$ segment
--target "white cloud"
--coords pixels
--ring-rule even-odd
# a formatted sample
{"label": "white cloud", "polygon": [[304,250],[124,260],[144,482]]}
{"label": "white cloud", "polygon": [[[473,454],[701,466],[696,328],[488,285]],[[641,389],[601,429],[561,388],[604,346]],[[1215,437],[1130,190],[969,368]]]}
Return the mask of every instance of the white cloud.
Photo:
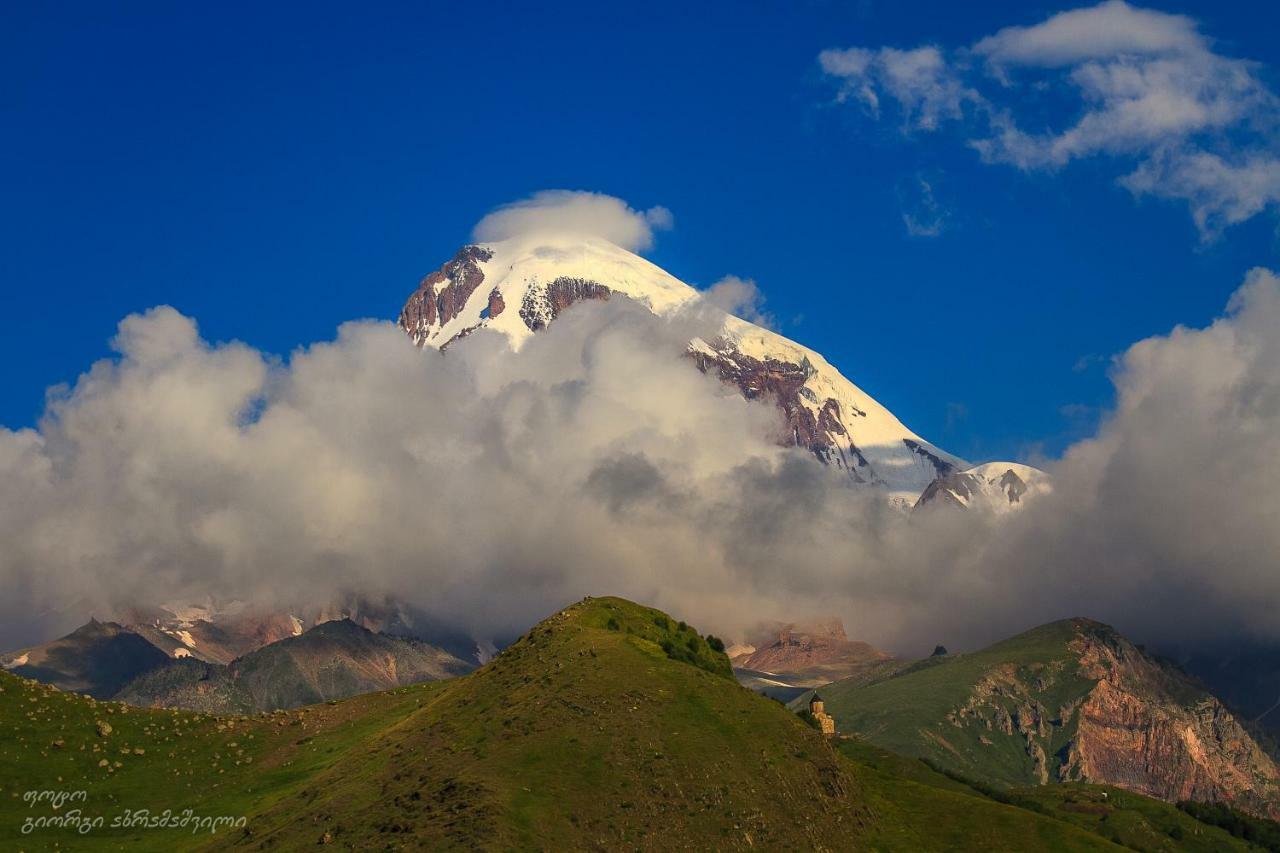
{"label": "white cloud", "polygon": [[936,47],[927,46],[909,50],[900,50],[886,47],[874,51],[858,48],[822,51],[818,59],[825,73],[841,80],[839,99],[856,99],[872,114],[878,116],[880,111],[879,89],[883,91],[899,103],[903,111],[905,124],[924,130],[935,130],[943,120],[961,118],[965,102],[974,98],[974,93],[962,85],[958,76]]}
{"label": "white cloud", "polygon": [[600,193],[564,190],[543,190],[528,198],[499,207],[484,217],[473,229],[473,238],[478,242],[492,242],[533,234],[601,238],[632,251],[642,251],[652,247],[655,230],[670,230],[674,225],[674,218],[670,210],[659,205],[643,211],[635,210],[618,198]]}
{"label": "white cloud", "polygon": [[703,297],[707,303],[722,311],[769,329],[777,329],[777,320],[764,309],[765,298],[754,280],[730,275],[719,280],[703,292]]}
{"label": "white cloud", "polygon": [[[1022,170],[1058,169],[1080,158],[1108,156],[1128,165],[1122,183],[1133,192],[1186,201],[1205,239],[1280,202],[1271,177],[1280,144],[1274,119],[1280,101],[1258,76],[1256,64],[1216,53],[1191,18],[1138,8],[1116,0],[1058,14],[1035,26],[1006,28],[968,48],[944,52],[933,46],[918,49],[930,56],[927,74],[908,76],[916,85],[900,85],[883,69],[883,56],[915,54],[890,48],[825,51],[818,57],[825,71],[840,82],[839,98],[855,95],[878,116],[886,97],[898,106],[911,127],[936,131],[949,122],[962,128],[985,162],[1010,164]],[[1030,105],[1063,97],[1072,105],[1059,110],[1068,120],[1049,123],[1045,131],[1028,132]]]}
{"label": "white cloud", "polygon": [[1205,45],[1194,20],[1187,17],[1132,7],[1121,0],[1110,0],[1097,6],[1072,10],[1054,15],[1038,25],[1007,27],[979,41],[972,49],[994,63],[1049,67],[1072,65],[1090,60],[1202,50]]}
{"label": "white cloud", "polygon": [[1148,194],[1187,201],[1194,219],[1203,234],[1214,234],[1229,226],[1250,219],[1272,205],[1280,204],[1280,156],[1264,153],[1246,154],[1231,162],[1216,154],[1203,151],[1163,152],[1142,163],[1133,173],[1122,179],[1122,184],[1137,195]]}

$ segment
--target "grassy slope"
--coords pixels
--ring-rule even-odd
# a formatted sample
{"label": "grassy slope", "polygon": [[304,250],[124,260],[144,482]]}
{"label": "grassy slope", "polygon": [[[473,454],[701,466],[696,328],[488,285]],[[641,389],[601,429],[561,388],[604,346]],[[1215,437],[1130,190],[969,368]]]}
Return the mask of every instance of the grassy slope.
{"label": "grassy slope", "polygon": [[[949,710],[964,705],[986,672],[1012,661],[1017,662],[1016,676],[1023,684],[1034,684],[1042,678],[1050,683],[1036,695],[1046,708],[1057,709],[1088,691],[1094,683],[1076,674],[1077,663],[1066,647],[1074,635],[1070,622],[1059,622],[1044,626],[972,654],[946,658],[931,658],[870,684],[857,680],[830,684],[819,691],[842,731],[856,732],[877,745],[901,754],[927,757],[943,766],[951,767],[971,777],[1013,786],[1034,783],[1033,764],[1021,737],[989,733],[975,724],[960,729],[945,722]],[[1075,734],[1075,715],[1050,728],[1050,736],[1041,743],[1047,757],[1064,748]],[[1011,701],[1006,704],[1011,713],[1017,705]],[[991,743],[982,743],[984,735]]]}
{"label": "grassy slope", "polygon": [[[100,849],[104,846],[164,850],[237,845],[291,850],[329,838],[337,847],[516,849],[778,847],[814,849],[942,850],[959,848],[1115,850],[1078,811],[1065,814],[1080,826],[985,799],[914,761],[846,742],[847,757],[780,705],[739,688],[728,675],[727,661],[702,644],[676,662],[661,647],[689,648],[692,635],[656,612],[616,599],[597,599],[578,605],[542,624],[487,667],[469,676],[268,716],[241,718],[134,709],[89,700],[1,674],[0,683],[0,849]],[[67,828],[18,836],[24,817],[54,814],[48,804],[27,807],[22,793],[42,789],[88,791],[85,814],[111,816],[127,809],[195,809],[201,816],[247,815],[250,833],[230,829],[213,836],[181,830],[102,829],[82,838]],[[104,738],[95,729],[100,719],[113,727]]]}
{"label": "grassy slope", "polygon": [[1020,790],[1015,793],[1021,799],[1038,805],[1054,816],[1112,840],[1131,849],[1146,851],[1191,851],[1198,853],[1216,853],[1220,851],[1242,851],[1258,849],[1220,829],[1201,823],[1172,805],[1113,787],[1071,783]]}

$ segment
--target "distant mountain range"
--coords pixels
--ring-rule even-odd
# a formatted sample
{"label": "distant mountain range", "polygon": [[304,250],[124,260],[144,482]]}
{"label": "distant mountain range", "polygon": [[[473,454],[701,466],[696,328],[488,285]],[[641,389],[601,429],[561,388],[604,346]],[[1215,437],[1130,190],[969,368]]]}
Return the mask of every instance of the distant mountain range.
{"label": "distant mountain range", "polygon": [[225,666],[190,660],[175,660],[138,676],[114,695],[116,699],[138,706],[184,708],[216,713],[244,713],[285,709],[421,682],[459,676],[475,668],[446,652],[413,639],[377,634],[345,619],[321,624],[300,635],[269,644]]}
{"label": "distant mountain range", "polygon": [[[419,682],[451,677],[470,671],[474,666],[439,648],[415,639],[375,633],[347,619],[324,622],[309,630],[258,646],[224,664],[186,653],[187,645],[171,649],[162,633],[159,646],[150,641],[150,631],[94,621],[53,642],[5,656],[2,667],[14,674],[101,699],[112,698],[139,706],[184,708],[214,713],[246,713],[290,708]],[[213,634],[217,628],[210,623],[205,633]]]}

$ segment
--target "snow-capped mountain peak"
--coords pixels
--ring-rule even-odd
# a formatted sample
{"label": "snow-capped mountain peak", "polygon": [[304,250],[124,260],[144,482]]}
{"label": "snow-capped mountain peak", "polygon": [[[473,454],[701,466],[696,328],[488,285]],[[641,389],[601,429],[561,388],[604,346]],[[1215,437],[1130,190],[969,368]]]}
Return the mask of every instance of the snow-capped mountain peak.
{"label": "snow-capped mountain peak", "polygon": [[[425,277],[402,311],[398,322],[417,345],[444,349],[482,327],[505,335],[515,350],[577,302],[625,296],[664,316],[699,300],[700,292],[645,259],[601,239],[540,235],[463,247],[449,262]],[[851,382],[817,353],[770,330],[726,314],[717,332],[691,341],[687,352],[697,368],[737,387],[748,398],[770,398],[785,419],[778,442],[805,448],[826,464],[845,473],[852,482],[882,488],[896,502],[909,507],[932,481],[966,467],[966,463],[910,431],[893,414]]]}

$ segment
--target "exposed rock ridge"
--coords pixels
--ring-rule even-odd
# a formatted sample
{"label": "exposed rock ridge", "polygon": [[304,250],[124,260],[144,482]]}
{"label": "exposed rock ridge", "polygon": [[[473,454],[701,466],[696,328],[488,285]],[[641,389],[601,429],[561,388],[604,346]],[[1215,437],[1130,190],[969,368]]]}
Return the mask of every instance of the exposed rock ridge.
{"label": "exposed rock ridge", "polygon": [[[989,668],[975,684],[967,700],[947,713],[946,721],[955,728],[981,730],[980,743],[991,748],[1000,735],[1019,739],[1027,757],[1026,773],[1036,782],[1077,781],[1114,785],[1171,802],[1183,800],[1219,801],[1274,818],[1280,816],[1280,770],[1218,700],[1173,666],[1154,660],[1106,626],[1086,620],[1072,620],[1075,636],[1067,642],[1068,657],[1022,664],[1006,663]],[[1058,707],[1046,706],[1057,696]]]}
{"label": "exposed rock ridge", "polygon": [[596,300],[607,301],[613,292],[610,288],[597,282],[575,277],[558,277],[544,287],[539,287],[535,284],[526,291],[520,310],[520,315],[529,329],[535,332],[545,328],[566,309],[574,303],[585,300]]}
{"label": "exposed rock ridge", "polygon": [[906,438],[901,440],[911,451],[931,462],[939,475],[944,477],[956,470],[954,465],[935,454],[918,442],[912,439]]}
{"label": "exposed rock ridge", "polygon": [[469,245],[459,250],[450,261],[424,278],[415,292],[410,297],[401,311],[398,323],[410,336],[418,346],[422,346],[449,321],[457,317],[471,295],[484,282],[484,274],[479,265],[492,258],[492,251],[479,246]]}
{"label": "exposed rock ridge", "polygon": [[1041,494],[1052,491],[1050,476],[1043,471],[1017,463],[991,462],[965,470],[955,470],[934,480],[924,490],[915,504],[916,509],[939,506],[965,510],[980,509],[1000,514],[1017,511]]}
{"label": "exposed rock ridge", "polygon": [[1224,801],[1273,818],[1280,817],[1280,775],[1275,764],[1224,706],[1179,672],[1154,661],[1119,636],[1084,632],[1069,646],[1080,658],[1081,673],[1098,682],[1081,706],[1077,734],[1069,748],[1060,772],[1062,778],[1107,782],[1165,800]]}
{"label": "exposed rock ridge", "polygon": [[[833,464],[847,471],[856,482],[876,482],[866,459],[851,438],[842,418],[841,408],[838,400],[827,398],[814,408],[818,398],[804,385],[812,374],[812,366],[806,362],[800,364],[769,358],[761,360],[742,353],[731,342],[721,338],[705,347],[690,348],[690,355],[703,373],[715,372],[722,382],[737,387],[747,399],[771,398],[784,416],[784,428],[776,438],[781,445],[803,447],[824,463]],[[866,415],[855,408],[849,415],[856,417]]]}

